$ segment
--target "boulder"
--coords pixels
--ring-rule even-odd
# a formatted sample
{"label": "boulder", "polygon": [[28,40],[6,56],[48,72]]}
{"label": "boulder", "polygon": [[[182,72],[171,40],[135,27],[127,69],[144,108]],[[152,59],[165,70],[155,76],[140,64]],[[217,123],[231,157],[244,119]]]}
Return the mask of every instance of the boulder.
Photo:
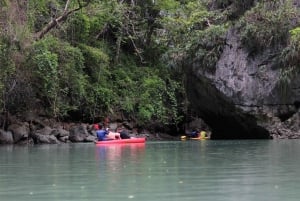
{"label": "boulder", "polygon": [[0,130],[0,144],[12,144],[14,143],[13,136],[11,131],[5,131],[1,129]]}
{"label": "boulder", "polygon": [[97,138],[94,136],[90,135],[86,137],[84,141],[87,142],[94,142]]}
{"label": "boulder", "polygon": [[84,125],[76,125],[72,127],[71,126],[69,133],[70,131],[69,140],[72,142],[85,142],[87,138],[89,135],[88,130],[87,132],[87,127]]}
{"label": "boulder", "polygon": [[35,144],[58,144],[59,142],[57,138],[53,135],[52,134],[52,133],[54,129],[51,128],[46,126],[45,128],[37,130],[32,132],[31,136],[33,139]]}
{"label": "boulder", "polygon": [[22,140],[28,139],[29,133],[30,132],[29,125],[26,123],[22,123],[24,124],[13,124],[8,127],[8,131],[11,131],[13,135],[14,143],[17,143]]}
{"label": "boulder", "polygon": [[66,130],[62,128],[56,128],[58,129],[54,129],[51,131],[51,135],[53,135],[58,138],[69,136],[69,131]]}

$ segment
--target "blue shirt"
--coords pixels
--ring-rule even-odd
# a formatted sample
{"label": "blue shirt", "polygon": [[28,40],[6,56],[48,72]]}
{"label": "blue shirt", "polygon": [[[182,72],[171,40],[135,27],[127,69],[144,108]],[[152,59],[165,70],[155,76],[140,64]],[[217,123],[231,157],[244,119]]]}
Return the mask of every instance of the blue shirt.
{"label": "blue shirt", "polygon": [[101,129],[102,130],[97,130],[96,132],[98,140],[101,141],[105,140],[106,138],[107,133],[108,135],[108,131]]}

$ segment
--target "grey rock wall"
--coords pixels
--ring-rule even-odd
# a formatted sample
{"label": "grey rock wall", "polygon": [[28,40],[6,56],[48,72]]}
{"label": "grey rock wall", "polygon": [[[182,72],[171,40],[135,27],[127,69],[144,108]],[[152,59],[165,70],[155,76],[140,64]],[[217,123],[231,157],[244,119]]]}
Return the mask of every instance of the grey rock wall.
{"label": "grey rock wall", "polygon": [[217,64],[215,73],[213,79],[216,87],[223,93],[234,101],[238,105],[253,106],[267,104],[278,104],[278,97],[274,96],[274,91],[279,79],[279,69],[272,69],[272,58],[274,53],[270,52],[265,52],[254,57],[251,57],[247,51],[240,42],[239,36],[235,30],[231,30],[228,34],[227,39],[227,44]]}
{"label": "grey rock wall", "polygon": [[[279,53],[272,49],[263,51],[259,54],[251,55],[243,45],[240,40],[238,31],[233,29],[228,32],[226,40],[226,45],[220,58],[217,63],[215,72],[205,72],[195,64],[193,64],[192,72],[201,80],[203,76],[209,79],[212,85],[227,99],[226,103],[217,104],[210,108],[213,110],[218,110],[217,107],[222,107],[221,112],[218,112],[220,121],[227,121],[227,125],[231,125],[231,129],[235,127],[237,134],[231,136],[230,132],[221,138],[229,138],[234,137],[241,138],[245,137],[245,131],[239,134],[239,130],[244,130],[240,128],[254,128],[255,126],[252,121],[251,125],[243,123],[248,121],[244,115],[251,115],[255,119],[257,124],[261,125],[270,132],[273,138],[299,138],[299,131],[294,129],[300,123],[294,120],[292,121],[289,119],[296,115],[300,106],[300,77],[296,75],[292,78],[290,87],[282,89],[280,86],[280,69],[276,64],[276,55]],[[225,133],[226,125],[220,123],[216,125],[220,131],[217,135],[219,137]],[[228,114],[228,110],[224,109],[230,104],[241,110],[231,110]],[[228,118],[234,118],[237,120],[228,122]],[[293,125],[289,124],[285,123],[285,121],[293,122]],[[214,113],[211,110],[208,114]],[[190,85],[191,88],[195,83]],[[200,112],[202,109],[198,107]],[[243,126],[238,126],[239,123]]]}
{"label": "grey rock wall", "polygon": [[236,30],[232,30],[228,32],[227,40],[227,44],[221,57],[217,64],[215,73],[213,76],[213,81],[218,89],[233,100],[236,105],[238,105],[245,110],[257,110],[259,107],[259,111],[270,112],[275,116],[279,116],[293,112],[296,112],[298,103],[300,99],[300,87],[299,76],[295,76],[291,81],[291,86],[282,88],[280,81],[281,68],[276,67],[276,61],[275,56],[279,53],[274,50],[268,50],[254,56],[250,55],[240,42],[239,36]]}

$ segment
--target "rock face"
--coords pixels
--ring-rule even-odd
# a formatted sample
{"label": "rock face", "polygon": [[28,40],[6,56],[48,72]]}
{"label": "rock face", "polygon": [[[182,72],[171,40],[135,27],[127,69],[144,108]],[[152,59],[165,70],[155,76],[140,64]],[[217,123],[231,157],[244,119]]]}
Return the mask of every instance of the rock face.
{"label": "rock face", "polygon": [[236,30],[233,29],[228,32],[227,40],[227,44],[219,61],[217,64],[215,73],[213,77],[213,80],[217,89],[218,89],[232,100],[233,100],[234,104],[245,108],[258,107],[269,107],[273,105],[277,108],[282,105],[285,106],[293,105],[300,100],[300,82],[296,82],[299,79],[295,79],[293,87],[286,91],[284,95],[282,94],[279,86],[280,72],[280,68],[275,68],[274,57],[277,53],[269,50],[254,56],[249,55],[249,53],[242,45],[238,34]]}
{"label": "rock face", "polygon": [[13,144],[13,136],[11,131],[8,131],[0,130],[0,144]]}
{"label": "rock face", "polygon": [[79,126],[75,126],[71,127],[70,131],[69,140],[72,142],[93,142],[95,139],[95,137],[90,136],[87,129],[85,125],[77,125]]}
{"label": "rock face", "polygon": [[13,134],[14,143],[18,143],[20,141],[24,139],[27,139],[29,135],[29,126],[26,124],[13,124],[8,127],[8,130],[12,132]]}
{"label": "rock face", "polygon": [[[244,48],[240,40],[238,33],[234,28],[227,33],[226,45],[213,73],[208,73],[200,70],[195,63],[190,69],[189,82],[187,91],[190,95],[192,106],[212,129],[213,133],[212,137],[217,139],[246,138],[266,138],[270,137],[277,138],[299,138],[297,127],[295,124],[299,124],[295,119],[299,116],[298,111],[300,100],[300,81],[299,77],[295,77],[291,82],[293,87],[287,88],[284,91],[279,88],[280,74],[280,69],[275,67],[276,62],[274,58],[276,53],[271,50],[267,50],[258,55],[250,55],[246,48]],[[208,79],[207,83],[204,83],[203,79]]]}
{"label": "rock face", "polygon": [[269,132],[265,129],[258,125],[254,117],[244,112],[240,109],[234,106],[233,102],[223,94],[204,77],[199,75],[190,74],[187,83],[187,90],[189,98],[190,103],[192,110],[197,111],[199,117],[203,119],[208,126],[210,127],[212,132],[211,137],[213,139],[269,139],[270,137]]}

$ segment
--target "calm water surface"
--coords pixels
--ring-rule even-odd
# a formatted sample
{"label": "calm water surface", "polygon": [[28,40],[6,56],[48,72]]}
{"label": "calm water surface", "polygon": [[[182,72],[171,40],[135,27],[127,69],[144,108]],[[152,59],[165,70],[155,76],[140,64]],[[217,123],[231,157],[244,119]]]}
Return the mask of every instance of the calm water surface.
{"label": "calm water surface", "polygon": [[144,145],[120,145],[98,146],[91,144],[75,144],[31,146],[0,146],[0,201],[56,201],[94,201],[98,200],[113,201],[123,200],[162,201],[186,201],[190,200],[219,201],[300,201],[300,140],[288,140],[274,141],[266,140],[256,141],[252,140],[240,141],[208,141],[162,142],[148,142]]}

